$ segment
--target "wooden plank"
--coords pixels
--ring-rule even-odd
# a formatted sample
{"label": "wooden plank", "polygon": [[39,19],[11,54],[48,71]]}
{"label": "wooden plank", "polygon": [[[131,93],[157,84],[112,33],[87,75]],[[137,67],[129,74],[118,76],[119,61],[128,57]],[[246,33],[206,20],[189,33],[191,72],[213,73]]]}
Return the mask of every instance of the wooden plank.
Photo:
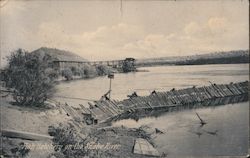
{"label": "wooden plank", "polygon": [[176,102],[173,98],[169,92],[166,92],[166,95],[168,99],[173,103],[171,104],[176,104]]}
{"label": "wooden plank", "polygon": [[61,106],[69,116],[70,116],[74,119],[75,119],[74,115],[70,109],[69,109],[67,105],[63,104]]}
{"label": "wooden plank", "polygon": [[182,97],[180,96],[178,90],[173,91],[171,92],[173,93],[175,98],[176,98],[177,103],[182,103],[183,101]]}
{"label": "wooden plank", "polygon": [[164,100],[164,96],[162,96],[162,93],[158,92],[157,91],[156,96],[158,99],[160,103],[160,104],[164,105],[168,105],[168,103]]}
{"label": "wooden plank", "polygon": [[2,136],[13,138],[18,138],[28,140],[51,140],[54,138],[48,135],[45,135],[34,133],[22,131],[15,130],[5,129],[1,129],[1,132]]}
{"label": "wooden plank", "polygon": [[245,93],[244,92],[244,91],[239,84],[235,83],[234,85],[240,93],[241,94]]}
{"label": "wooden plank", "polygon": [[176,104],[178,104],[178,101],[173,93],[174,92],[169,92],[171,91],[167,92],[169,96],[174,102]]}
{"label": "wooden plank", "polygon": [[214,94],[217,98],[218,98],[222,96],[211,86],[209,86],[209,88],[210,92]]}
{"label": "wooden plank", "polygon": [[152,106],[158,106],[159,104],[156,99],[153,95],[152,95],[148,96],[148,97]]}
{"label": "wooden plank", "polygon": [[84,114],[85,113],[89,113],[89,111],[81,104],[78,105],[81,107],[81,108]]}
{"label": "wooden plank", "polygon": [[213,90],[217,92],[219,95],[219,97],[224,97],[225,95],[218,89],[217,85],[212,84],[214,85],[212,85]]}
{"label": "wooden plank", "polygon": [[183,103],[184,102],[183,97],[179,94],[179,90],[177,90],[173,91],[173,92],[176,98],[179,103]]}
{"label": "wooden plank", "polygon": [[210,87],[203,87],[210,96],[211,98],[215,98],[217,96],[208,88]]}
{"label": "wooden plank", "polygon": [[224,90],[223,89],[222,85],[217,85],[218,89],[220,90],[223,95],[223,97],[227,97],[228,96]]}
{"label": "wooden plank", "polygon": [[109,101],[102,101],[103,108],[109,112],[110,113],[114,115],[118,114],[117,113],[112,107],[112,105],[107,102]]}
{"label": "wooden plank", "polygon": [[203,87],[199,87],[199,89],[198,87],[199,91],[203,97],[204,100],[206,100],[210,98],[209,94],[208,96],[207,93],[204,89]]}
{"label": "wooden plank", "polygon": [[204,86],[202,87],[204,92],[207,96],[208,99],[212,99],[213,97],[207,90]]}
{"label": "wooden plank", "polygon": [[167,105],[173,104],[172,103],[172,102],[168,97],[166,94],[167,93],[162,92],[159,94],[161,94],[164,101],[164,103],[165,101]]}
{"label": "wooden plank", "polygon": [[197,88],[192,89],[194,90],[193,95],[197,98],[197,102],[201,102],[202,100],[200,97],[199,93],[197,89]]}
{"label": "wooden plank", "polygon": [[238,92],[238,96],[239,95],[243,93],[238,89],[236,85],[232,84],[231,86],[235,89],[234,90]]}
{"label": "wooden plank", "polygon": [[248,90],[244,88],[248,86],[243,83],[235,83],[240,91],[242,92],[242,94],[249,92],[248,91]]}
{"label": "wooden plank", "polygon": [[99,108],[103,113],[103,115],[110,116],[112,116],[112,114],[110,114],[110,112],[106,110],[103,106],[103,105],[96,101],[95,100],[95,104],[99,107],[96,108]]}
{"label": "wooden plank", "polygon": [[217,98],[218,97],[222,97],[221,96],[217,90],[211,85],[210,87],[209,85],[210,92],[215,94]]}
{"label": "wooden plank", "polygon": [[138,103],[139,104],[136,106],[141,107],[145,106],[144,100],[142,100],[142,97],[137,97],[136,99]]}
{"label": "wooden plank", "polygon": [[112,105],[110,101],[105,101],[105,103],[110,110],[115,114],[119,114],[118,110],[116,109],[118,108],[116,108]]}
{"label": "wooden plank", "polygon": [[114,106],[115,107],[118,109],[119,109],[120,112],[121,108],[117,105],[122,104],[120,102],[118,103],[112,100],[110,100],[110,104],[111,102]]}
{"label": "wooden plank", "polygon": [[247,81],[243,82],[240,83],[240,84],[244,90],[246,94],[247,92],[248,94],[249,88],[249,82]]}
{"label": "wooden plank", "polygon": [[137,138],[135,141],[133,152],[135,154],[143,155],[147,156],[151,156],[158,157],[160,156],[160,153],[145,139],[141,138]]}
{"label": "wooden plank", "polygon": [[120,107],[119,107],[110,100],[109,102],[108,100],[108,102],[119,115],[121,112],[121,111]]}
{"label": "wooden plank", "polygon": [[230,90],[226,85],[222,85],[223,89],[227,95],[228,96],[232,96],[233,94]]}
{"label": "wooden plank", "polygon": [[234,96],[235,95],[239,95],[241,93],[231,84],[229,85],[227,85],[227,86]]}
{"label": "wooden plank", "polygon": [[111,110],[113,109],[110,109],[108,105],[107,106],[106,101],[103,101],[99,102],[102,108],[106,111],[109,116],[117,115],[115,114],[117,113]]}

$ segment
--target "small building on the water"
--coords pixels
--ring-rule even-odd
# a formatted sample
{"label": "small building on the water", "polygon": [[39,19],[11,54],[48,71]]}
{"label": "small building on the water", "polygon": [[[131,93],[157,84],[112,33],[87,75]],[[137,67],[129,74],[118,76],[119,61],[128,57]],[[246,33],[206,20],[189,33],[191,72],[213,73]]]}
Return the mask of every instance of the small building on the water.
{"label": "small building on the water", "polygon": [[135,59],[133,58],[126,58],[123,62],[122,68],[124,72],[131,72],[136,70],[135,61]]}

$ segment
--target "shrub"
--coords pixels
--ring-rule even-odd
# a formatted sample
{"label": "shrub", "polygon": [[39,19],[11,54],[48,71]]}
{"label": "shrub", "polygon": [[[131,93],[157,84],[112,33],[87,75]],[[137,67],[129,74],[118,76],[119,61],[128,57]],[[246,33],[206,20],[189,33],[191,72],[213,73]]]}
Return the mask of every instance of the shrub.
{"label": "shrub", "polygon": [[13,97],[18,105],[30,105],[34,106],[39,105],[43,105],[46,100],[51,97],[54,91],[55,80],[58,76],[58,72],[53,69],[53,61],[51,56],[47,55],[32,54],[20,49],[16,51],[12,52],[11,56],[7,58],[9,62],[7,67],[5,69],[5,74],[4,81],[6,82],[6,86],[13,89]]}
{"label": "shrub", "polygon": [[85,77],[88,78],[94,77],[98,75],[97,74],[95,67],[90,65],[85,65],[83,69]]}
{"label": "shrub", "polygon": [[72,65],[71,70],[74,76],[81,76],[81,69],[80,69],[76,67],[73,67]]}
{"label": "shrub", "polygon": [[122,67],[123,72],[128,72],[135,71],[135,67],[133,63],[134,62],[128,61],[124,61]]}
{"label": "shrub", "polygon": [[60,155],[60,156],[64,157],[74,157],[78,158],[86,156],[86,151],[84,147],[86,144],[85,139],[83,139],[80,137],[78,135],[75,129],[72,125],[63,126],[62,124],[58,124],[60,125],[56,127],[52,126],[49,127],[49,134],[54,137],[53,140],[54,150],[57,152],[53,154],[60,153],[61,153],[65,156]]}
{"label": "shrub", "polygon": [[62,76],[65,77],[66,80],[68,81],[73,79],[73,74],[71,69],[67,68],[67,69],[62,70]]}
{"label": "shrub", "polygon": [[101,76],[106,75],[111,73],[111,71],[109,67],[104,65],[98,65],[97,64],[96,69],[98,76]]}

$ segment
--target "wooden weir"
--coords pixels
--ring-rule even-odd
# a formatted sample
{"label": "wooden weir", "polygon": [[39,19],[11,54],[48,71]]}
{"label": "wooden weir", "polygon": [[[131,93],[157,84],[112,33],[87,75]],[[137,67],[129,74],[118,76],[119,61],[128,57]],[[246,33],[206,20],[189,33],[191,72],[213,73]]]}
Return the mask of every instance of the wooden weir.
{"label": "wooden weir", "polygon": [[140,96],[134,97],[120,101],[116,101],[104,100],[94,102],[95,106],[89,110],[95,114],[95,119],[97,119],[99,123],[105,122],[111,120],[112,118],[119,117],[120,114],[127,113],[132,113],[138,110],[152,110],[160,108],[164,108],[177,107],[181,105],[185,106],[185,105],[197,103],[203,103],[205,100],[207,104],[207,101],[217,98],[222,98],[232,96],[236,96],[241,95],[248,94],[248,88],[249,84],[248,81],[243,82],[226,84],[213,84],[209,86],[187,88],[178,90],[173,90],[165,92],[157,92],[148,96]]}
{"label": "wooden weir", "polygon": [[[158,109],[166,108],[171,111],[173,107],[182,108],[188,108],[192,104],[201,104],[205,106],[210,104],[209,101],[218,98],[225,98],[225,102],[229,102],[227,97],[234,96],[248,95],[248,91],[249,81],[244,82],[225,84],[213,84],[209,86],[197,87],[188,88],[163,92],[157,92],[153,93],[148,96],[142,96],[132,97],[121,101],[111,100],[102,100],[91,102],[89,102],[90,107],[87,108],[80,104],[80,108],[76,109],[66,104],[61,106],[62,109],[75,120],[79,121],[83,120],[84,116],[88,116],[93,122],[97,123],[101,123],[110,121],[121,116],[121,115],[126,113],[131,115],[135,112],[139,110],[147,110],[152,111]],[[79,126],[79,123],[76,125]]]}

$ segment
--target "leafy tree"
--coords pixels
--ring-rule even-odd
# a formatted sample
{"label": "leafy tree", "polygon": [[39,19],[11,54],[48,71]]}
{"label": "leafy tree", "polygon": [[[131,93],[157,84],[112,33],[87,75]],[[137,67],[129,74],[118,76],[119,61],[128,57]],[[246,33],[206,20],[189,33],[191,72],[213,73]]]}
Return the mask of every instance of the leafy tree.
{"label": "leafy tree", "polygon": [[134,65],[134,59],[126,59],[123,63],[122,68],[123,72],[129,72],[137,70],[136,69]]}
{"label": "leafy tree", "polygon": [[111,73],[111,71],[109,67],[104,65],[97,65],[96,67],[97,75],[100,76],[106,75],[110,73]]}
{"label": "leafy tree", "polygon": [[97,76],[96,68],[93,66],[89,65],[85,65],[83,69],[84,69],[83,72],[84,70],[84,74],[86,78],[89,78]]}
{"label": "leafy tree", "polygon": [[66,81],[73,80],[73,73],[71,69],[67,68],[63,70],[62,71],[62,76],[66,78],[64,79],[68,80]]}
{"label": "leafy tree", "polygon": [[72,66],[71,69],[72,72],[74,76],[81,76],[81,72],[80,68]]}
{"label": "leafy tree", "polygon": [[46,100],[53,94],[54,90],[54,86],[55,80],[58,76],[57,71],[53,67],[53,62],[52,57],[46,54],[42,55],[29,53],[23,50],[19,49],[12,53],[8,59],[9,63],[5,70],[5,74],[4,81],[6,82],[6,86],[13,89],[13,97],[15,101],[16,101],[18,105],[39,106],[43,105]]}

